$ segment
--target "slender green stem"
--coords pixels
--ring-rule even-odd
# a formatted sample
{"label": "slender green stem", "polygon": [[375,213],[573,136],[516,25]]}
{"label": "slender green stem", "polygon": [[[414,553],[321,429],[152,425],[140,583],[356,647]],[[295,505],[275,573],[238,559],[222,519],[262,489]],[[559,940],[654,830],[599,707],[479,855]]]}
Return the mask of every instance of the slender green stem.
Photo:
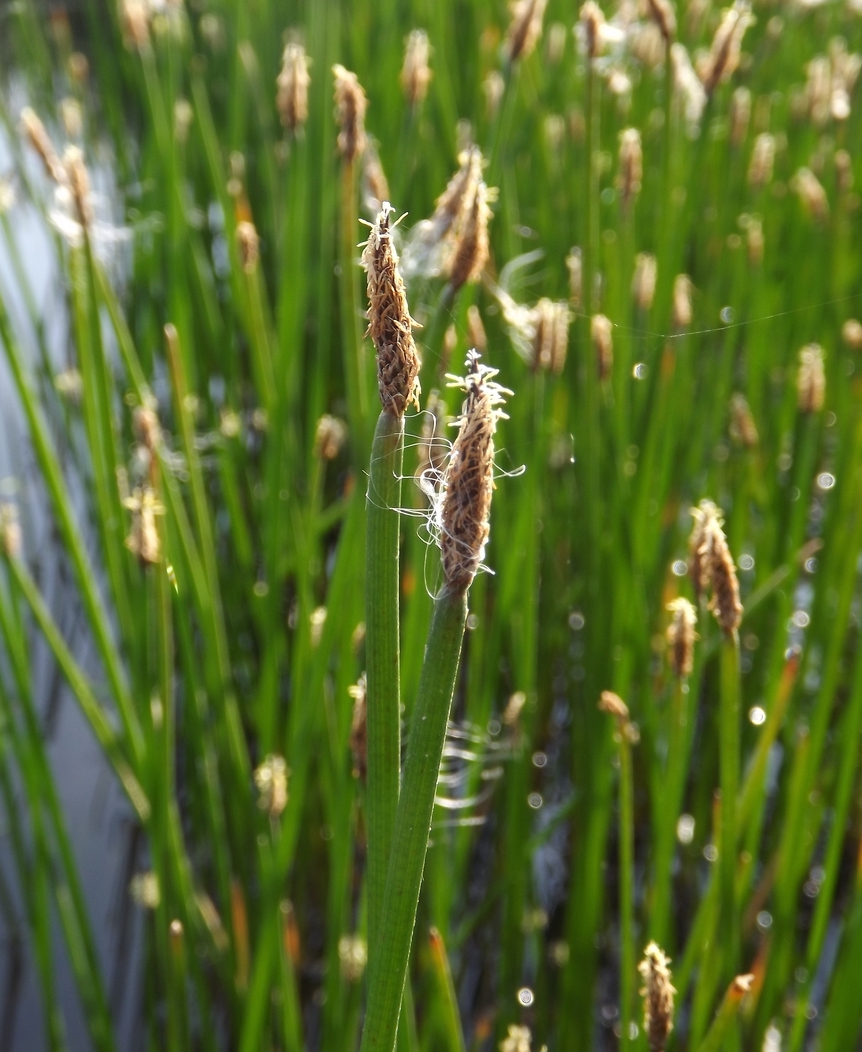
{"label": "slender green stem", "polygon": [[399,519],[404,431],[403,419],[384,409],[379,416],[373,443],[367,499],[366,582],[367,754],[368,920],[369,942],[372,956],[376,955],[385,899],[386,878],[399,793],[401,739],[400,728]]}
{"label": "slender green stem", "polygon": [[620,809],[619,832],[620,880],[621,971],[620,992],[621,1048],[632,1047],[631,1024],[634,996],[636,957],[634,938],[634,818],[633,795],[632,746],[627,726],[620,729],[619,757],[620,761]]}
{"label": "slender green stem", "polygon": [[371,967],[366,1020],[361,1046],[362,1052],[392,1052],[395,1045],[399,1015],[423,873],[440,762],[457,671],[467,611],[466,592],[446,590],[436,599],[417,699],[413,715],[402,789],[396,816],[395,832],[386,885],[386,907],[380,935],[380,951]]}
{"label": "slender green stem", "polygon": [[720,744],[721,819],[719,863],[720,867],[722,934],[724,955],[723,973],[730,977],[736,974],[739,955],[739,929],[735,893],[735,883],[737,848],[736,843],[737,826],[736,817],[740,761],[740,712],[739,647],[738,634],[734,631],[723,639],[721,651]]}

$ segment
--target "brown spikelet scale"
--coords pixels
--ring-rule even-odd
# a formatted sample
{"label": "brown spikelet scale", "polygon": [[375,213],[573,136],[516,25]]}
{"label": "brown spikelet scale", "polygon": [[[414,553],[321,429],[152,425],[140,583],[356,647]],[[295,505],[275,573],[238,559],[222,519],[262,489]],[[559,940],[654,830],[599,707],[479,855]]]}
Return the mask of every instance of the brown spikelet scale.
{"label": "brown spikelet scale", "polygon": [[466,283],[475,283],[480,277],[489,257],[488,225],[491,215],[489,203],[491,195],[484,181],[479,179],[475,184],[471,201],[466,211],[462,229],[457,233],[450,258],[446,268],[451,286],[456,290]]}
{"label": "brown spikelet scale", "polygon": [[647,1037],[650,1052],[664,1052],[668,1038],[673,1028],[674,996],[676,992],[671,983],[670,960],[655,942],[650,942],[646,948],[644,958],[637,967],[644,981],[644,986],[641,991],[644,1002],[644,1027]]}
{"label": "brown spikelet scale", "polygon": [[338,63],[333,67],[335,82],[335,101],[337,117],[340,129],[337,140],[338,151],[344,160],[350,162],[355,161],[363,152],[367,142],[364,124],[367,101],[364,91],[358,81],[357,75]]}
{"label": "brown spikelet scale", "polygon": [[445,585],[450,591],[466,590],[481,566],[489,533],[489,513],[493,487],[494,435],[497,421],[505,415],[499,407],[509,392],[492,381],[497,371],[482,365],[477,352],[471,350],[467,357],[467,374],[464,378],[452,377],[450,386],[461,388],[467,395],[458,421],[459,429],[443,479],[437,514]]}
{"label": "brown spikelet scale", "polygon": [[667,639],[669,647],[669,661],[671,669],[676,677],[681,679],[690,675],[693,669],[694,653],[694,643],[698,637],[695,631],[697,616],[694,606],[685,598],[679,597],[671,602],[667,608],[673,616],[667,631]]}
{"label": "brown spikelet scale", "polygon": [[93,209],[91,195],[89,175],[83,157],[82,151],[77,146],[68,146],[64,153],[62,161],[66,182],[70,190],[76,219],[83,230],[89,230],[93,220]]}
{"label": "brown spikelet scale", "polygon": [[710,581],[710,565],[711,551],[709,547],[711,536],[709,525],[719,514],[718,508],[712,501],[702,500],[697,508],[689,509],[693,519],[693,526],[689,541],[689,569],[694,589],[695,595],[698,600],[706,594]]}
{"label": "brown spikelet scale", "polygon": [[612,322],[604,314],[595,314],[591,319],[591,335],[597,358],[599,380],[605,381],[610,378],[613,365],[613,355]]}
{"label": "brown spikelet scale", "polygon": [[510,6],[512,14],[512,20],[508,29],[504,47],[504,53],[509,62],[513,63],[528,56],[534,49],[542,31],[542,21],[548,0],[516,0]]}
{"label": "brown spikelet scale", "polygon": [[398,269],[398,256],[392,239],[391,206],[385,201],[370,232],[362,254],[362,264],[367,274],[369,333],[377,351],[378,385],[382,406],[401,418],[410,403],[418,405],[418,376],[420,364],[412,333],[413,322],[410,317],[403,280]]}
{"label": "brown spikelet scale", "polygon": [[710,51],[700,72],[702,83],[707,95],[712,95],[719,84],[729,79],[739,64],[742,39],[747,29],[755,20],[751,14],[747,0],[735,0],[733,6],[726,11],[715,34]]}
{"label": "brown spikelet scale", "polygon": [[424,30],[417,29],[412,31],[407,39],[404,60],[400,80],[406,97],[412,107],[419,105],[426,97],[432,73],[429,67],[430,46],[427,34]]}
{"label": "brown spikelet scale", "polygon": [[718,516],[708,522],[704,546],[709,552],[709,568],[712,597],[709,606],[724,631],[729,635],[735,632],[740,624],[743,610],[739,596],[739,587],[734,563]]}
{"label": "brown spikelet scale", "polygon": [[628,128],[621,133],[620,139],[619,162],[619,184],[623,208],[628,209],[636,198],[640,191],[643,171],[642,147],[640,133],[634,128]]}
{"label": "brown spikelet scale", "polygon": [[283,56],[283,65],[277,79],[277,99],[276,103],[282,126],[294,133],[305,124],[308,116],[308,91],[310,83],[306,53],[302,45],[292,42],[286,45]]}
{"label": "brown spikelet scale", "polygon": [[61,184],[65,183],[65,172],[51,140],[40,118],[30,107],[26,107],[21,113],[21,128],[30,145],[38,155],[48,176],[56,183]]}
{"label": "brown spikelet scale", "polygon": [[800,411],[804,413],[812,413],[819,412],[823,407],[825,396],[825,375],[823,353],[822,348],[815,342],[802,348],[799,353],[799,368],[797,378],[798,406]]}

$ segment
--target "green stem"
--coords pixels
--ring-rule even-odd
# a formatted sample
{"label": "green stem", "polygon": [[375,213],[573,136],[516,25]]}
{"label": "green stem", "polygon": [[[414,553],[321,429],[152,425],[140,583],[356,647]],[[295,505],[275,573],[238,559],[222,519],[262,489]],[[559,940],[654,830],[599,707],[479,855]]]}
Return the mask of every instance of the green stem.
{"label": "green stem", "polygon": [[620,744],[619,748],[620,766],[620,813],[619,836],[620,873],[621,972],[620,991],[621,1048],[632,1048],[631,1025],[635,975],[634,916],[634,837],[633,782],[631,743],[626,726],[620,728]]}
{"label": "green stem", "polygon": [[366,629],[367,707],[367,804],[369,945],[372,955],[376,954],[385,898],[386,878],[399,793],[401,737],[400,730],[399,563],[399,507],[401,499],[404,432],[403,419],[384,409],[379,417],[373,441],[367,502]]}
{"label": "green stem", "polygon": [[392,1052],[396,1039],[399,1015],[423,873],[440,762],[457,671],[467,611],[466,591],[444,591],[436,600],[411,728],[409,746],[396,818],[393,852],[387,876],[384,914],[377,957],[371,968],[366,1019],[361,1048],[362,1052]]}
{"label": "green stem", "polygon": [[721,818],[719,858],[720,862],[721,910],[724,951],[723,969],[726,976],[733,977],[738,967],[739,947],[738,921],[735,898],[736,846],[736,815],[740,760],[740,718],[739,645],[737,632],[733,632],[723,638],[721,653],[720,742]]}

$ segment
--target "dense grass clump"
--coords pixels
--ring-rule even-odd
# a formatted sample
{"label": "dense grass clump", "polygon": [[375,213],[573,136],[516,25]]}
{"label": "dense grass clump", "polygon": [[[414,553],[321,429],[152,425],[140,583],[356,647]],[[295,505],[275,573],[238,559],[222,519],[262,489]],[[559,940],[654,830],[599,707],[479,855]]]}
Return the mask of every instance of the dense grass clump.
{"label": "dense grass clump", "polygon": [[[178,1050],[405,1050],[852,1049],[862,1026],[862,892],[860,562],[862,547],[862,247],[860,224],[862,9],[857,1],[711,4],[706,0],[568,4],[548,0],[411,3],[97,3],[49,16],[27,0],[4,10],[0,114],[12,161],[0,178],[0,340],[32,467],[25,487],[4,486],[0,515],[0,798],[8,847],[0,873],[0,915],[25,938],[46,1011],[42,1048],[68,1048],[55,960],[68,957],[94,1050],[118,1048],[117,1024],[44,731],[36,640],[69,686],[128,800],[142,843],[134,889],[145,931],[140,1047]],[[27,278],[15,210],[51,231],[71,337],[62,364]],[[77,621],[74,640],[47,591],[25,522],[46,507]]]}

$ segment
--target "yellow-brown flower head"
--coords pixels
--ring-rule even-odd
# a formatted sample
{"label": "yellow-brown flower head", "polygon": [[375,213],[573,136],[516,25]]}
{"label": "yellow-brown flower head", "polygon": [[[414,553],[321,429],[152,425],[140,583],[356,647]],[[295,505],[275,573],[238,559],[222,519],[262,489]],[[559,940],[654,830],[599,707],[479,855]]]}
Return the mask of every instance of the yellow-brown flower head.
{"label": "yellow-brown flower head", "polygon": [[792,184],[798,195],[807,213],[818,222],[823,222],[827,219],[829,212],[829,203],[825,189],[811,169],[806,166],[798,170],[793,179]]}
{"label": "yellow-brown flower head", "polygon": [[571,305],[576,310],[580,307],[582,299],[583,271],[583,261],[581,248],[574,246],[565,260],[569,275],[569,292]]}
{"label": "yellow-brown flower head", "polygon": [[603,51],[605,43],[605,30],[606,22],[602,10],[594,0],[589,0],[581,6],[579,17],[580,21],[578,28],[582,37],[584,50],[590,60],[597,58]]}
{"label": "yellow-brown flower head", "polygon": [[673,8],[669,0],[647,0],[647,6],[650,17],[657,26],[667,47],[671,45],[676,35],[676,20]]}
{"label": "yellow-brown flower head", "polygon": [[404,285],[398,267],[398,256],[393,242],[391,217],[394,209],[385,201],[364,247],[361,261],[367,275],[369,333],[377,351],[378,385],[383,408],[402,418],[408,405],[415,402],[418,407],[418,377],[420,364],[412,332],[413,321],[410,317]]}
{"label": "yellow-brown flower head", "polygon": [[725,633],[729,635],[735,632],[741,620],[743,610],[739,596],[739,588],[734,563],[722,527],[722,518],[718,509],[711,501],[702,501],[698,509],[692,509],[695,525],[690,541],[692,553],[692,576],[695,581],[695,590],[698,595],[702,595],[708,581],[712,592],[709,608],[715,616]]}
{"label": "yellow-brown flower head", "polygon": [[825,395],[825,377],[823,353],[822,348],[815,342],[802,348],[799,353],[799,367],[797,379],[798,405],[801,412],[808,413],[819,412],[823,406]]}
{"label": "yellow-brown flower head", "polygon": [[699,73],[706,94],[711,95],[720,84],[728,80],[739,65],[742,40],[746,29],[756,21],[750,13],[748,0],[735,0],[733,6],[725,11],[721,22],[715,34],[710,51]]}
{"label": "yellow-brown flower head", "polygon": [[40,118],[29,106],[20,113],[21,127],[24,135],[41,160],[47,175],[56,183],[62,185],[65,180],[64,169],[51,140]]}
{"label": "yellow-brown flower head", "polygon": [[3,500],[0,504],[0,545],[5,556],[11,560],[20,557],[22,549],[22,533],[17,505]]}
{"label": "yellow-brown flower head", "polygon": [[287,806],[288,798],[288,779],[290,772],[283,757],[272,754],[267,756],[261,764],[254,770],[254,779],[258,794],[258,806],[269,814],[271,818],[275,819],[279,817]]}
{"label": "yellow-brown flower head", "polygon": [[842,338],[845,344],[851,349],[857,351],[862,350],[862,324],[855,318],[846,320],[842,327]]}
{"label": "yellow-brown flower head", "polygon": [[591,320],[591,334],[596,354],[599,378],[603,381],[609,379],[613,365],[612,323],[604,314],[595,314]]}
{"label": "yellow-brown flower head", "polygon": [[748,172],[748,182],[755,191],[761,189],[771,181],[773,172],[775,151],[775,137],[768,133],[760,133],[755,140]]}
{"label": "yellow-brown flower head", "polygon": [[82,150],[75,146],[68,146],[64,152],[62,164],[65,174],[65,181],[70,191],[75,218],[83,231],[89,230],[93,221],[93,209],[89,175],[84,162]]}
{"label": "yellow-brown flower head", "polygon": [[472,199],[465,213],[461,228],[456,230],[451,254],[447,262],[445,271],[454,290],[459,289],[462,285],[478,281],[484,269],[489,257],[488,225],[492,214],[489,203],[492,195],[484,181],[479,179],[473,187]]}
{"label": "yellow-brown flower head", "polygon": [[343,446],[347,436],[347,428],[343,421],[329,414],[324,414],[318,421],[315,429],[314,450],[314,455],[322,460],[332,461],[337,457]]}
{"label": "yellow-brown flower head", "polygon": [[672,614],[672,620],[668,627],[666,636],[669,647],[669,664],[676,678],[684,678],[691,674],[693,668],[694,652],[694,642],[698,638],[695,631],[697,616],[694,606],[685,598],[679,597],[671,602],[667,608]]}
{"label": "yellow-brown flower head", "polygon": [[673,1029],[674,996],[676,992],[671,983],[670,961],[655,942],[650,942],[645,951],[644,959],[640,962],[638,969],[644,980],[644,986],[641,991],[644,1002],[644,1027],[647,1037],[650,1052],[664,1052],[669,1034]]}
{"label": "yellow-brown flower head", "polygon": [[632,284],[632,296],[637,307],[642,311],[648,311],[652,305],[656,287],[657,273],[656,256],[650,253],[639,253],[636,258],[636,264]]}
{"label": "yellow-brown flower head", "polygon": [[627,210],[640,192],[643,173],[642,149],[640,133],[634,128],[628,128],[621,133],[620,138],[619,161],[619,184],[622,207]]}
{"label": "yellow-brown flower head", "polygon": [[515,0],[510,5],[512,20],[507,31],[504,47],[504,54],[510,64],[527,57],[532,53],[541,34],[543,17],[548,0]]}
{"label": "yellow-brown flower head", "polygon": [[242,220],[237,224],[236,233],[241,265],[246,274],[254,273],[259,261],[259,238],[256,228],[252,222],[247,220]]}
{"label": "yellow-brown flower head", "polygon": [[734,90],[731,100],[730,111],[730,139],[731,145],[738,148],[742,143],[747,135],[751,112],[751,91],[745,87],[739,87]]}
{"label": "yellow-brown flower head", "polygon": [[338,63],[333,68],[335,83],[335,101],[338,123],[340,128],[337,140],[338,151],[345,161],[353,162],[362,154],[366,145],[366,135],[364,125],[367,102],[365,94],[355,74]]}
{"label": "yellow-brown flower head", "polygon": [[155,516],[163,513],[164,509],[150,486],[134,489],[133,494],[124,501],[124,505],[132,512],[132,521],[131,530],[125,542],[126,546],[135,554],[142,565],[151,565],[159,563],[161,558],[160,539]]}
{"label": "yellow-brown flower head", "polygon": [[404,61],[400,76],[401,85],[409,104],[415,108],[425,99],[432,74],[429,66],[430,46],[427,34],[424,30],[417,29],[410,32],[406,42]]}
{"label": "yellow-brown flower head", "polygon": [[683,330],[689,327],[692,321],[691,280],[687,274],[680,274],[675,277],[673,291],[673,304],[672,317],[674,329]]}
{"label": "yellow-brown flower head", "polygon": [[282,68],[277,78],[277,96],[276,103],[282,126],[294,133],[305,124],[308,116],[308,91],[310,84],[307,56],[302,45],[293,42],[287,44],[284,51]]}
{"label": "yellow-brown flower head", "polygon": [[460,388],[466,395],[458,425],[459,429],[442,482],[437,513],[445,588],[452,591],[467,590],[482,563],[489,532],[489,512],[493,488],[494,436],[498,419],[506,416],[499,407],[510,392],[492,381],[497,371],[481,364],[478,353],[471,351],[467,357],[467,373],[464,378],[450,377],[452,387]]}
{"label": "yellow-brown flower head", "polygon": [[149,5],[141,0],[122,0],[120,7],[120,21],[124,44],[129,50],[142,51],[150,46],[150,32],[149,28],[150,12]]}
{"label": "yellow-brown flower head", "polygon": [[543,297],[532,311],[534,330],[532,345],[532,362],[534,369],[547,370],[559,376],[563,371],[567,355],[568,335],[570,316],[568,305],[564,302],[553,301]]}
{"label": "yellow-brown flower head", "polygon": [[732,439],[740,445],[750,448],[755,448],[760,440],[752,412],[746,398],[740,393],[734,393],[731,398],[730,403],[731,416],[730,421],[730,434]]}

